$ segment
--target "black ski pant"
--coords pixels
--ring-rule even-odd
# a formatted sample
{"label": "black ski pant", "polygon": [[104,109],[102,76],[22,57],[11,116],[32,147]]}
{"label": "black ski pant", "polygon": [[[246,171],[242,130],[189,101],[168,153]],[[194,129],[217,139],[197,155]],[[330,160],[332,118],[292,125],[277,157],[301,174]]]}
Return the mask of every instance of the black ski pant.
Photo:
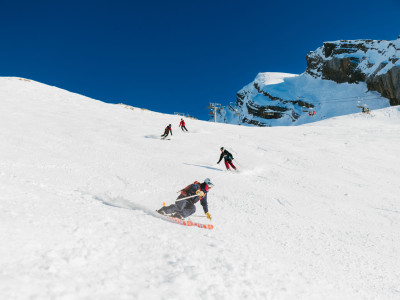
{"label": "black ski pant", "polygon": [[185,126],[181,126],[182,131],[186,131],[185,130],[188,132],[187,128]]}
{"label": "black ski pant", "polygon": [[183,218],[185,218],[195,213],[196,209],[195,205],[190,201],[191,199],[180,200],[178,199],[183,198],[186,196],[180,195],[177,199],[175,203],[169,206],[163,207],[162,210],[163,211],[167,214],[179,213]]}
{"label": "black ski pant", "polygon": [[[169,135],[169,131],[167,130],[165,130],[164,134],[160,136],[163,137],[167,137]],[[171,135],[172,135],[172,134],[171,133]]]}

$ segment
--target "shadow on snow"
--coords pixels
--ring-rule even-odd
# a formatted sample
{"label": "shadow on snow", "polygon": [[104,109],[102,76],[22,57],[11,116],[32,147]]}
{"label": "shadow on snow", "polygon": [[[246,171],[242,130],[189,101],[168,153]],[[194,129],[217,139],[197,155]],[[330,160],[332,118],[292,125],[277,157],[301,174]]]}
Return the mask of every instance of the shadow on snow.
{"label": "shadow on snow", "polygon": [[200,165],[187,163],[185,163],[183,164],[193,166],[205,168],[218,171],[222,171],[221,169],[209,166]]}
{"label": "shadow on snow", "polygon": [[119,208],[127,209],[131,210],[140,211],[148,215],[149,215],[162,219],[162,216],[157,213],[157,212],[150,209],[142,205],[137,204],[123,198],[119,197],[115,197],[115,198],[108,196],[101,196],[93,195],[94,199],[99,201],[103,203],[105,205],[114,207]]}

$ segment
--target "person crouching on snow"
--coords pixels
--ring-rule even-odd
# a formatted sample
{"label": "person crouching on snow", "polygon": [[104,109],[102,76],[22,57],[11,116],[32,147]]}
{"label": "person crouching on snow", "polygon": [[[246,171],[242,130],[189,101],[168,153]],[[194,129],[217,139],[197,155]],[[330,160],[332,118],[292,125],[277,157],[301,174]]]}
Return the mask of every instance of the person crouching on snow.
{"label": "person crouching on snow", "polygon": [[165,129],[164,134],[160,136],[163,138],[166,138],[168,135],[170,131],[171,135],[172,137],[172,126],[170,123]]}
{"label": "person crouching on snow", "polygon": [[[196,181],[180,191],[181,193],[178,197],[174,204],[160,208],[157,212],[163,215],[169,215],[176,218],[182,219],[186,218],[195,213],[196,209],[194,204],[200,201],[200,203],[203,207],[204,212],[209,220],[211,220],[211,216],[208,211],[207,194],[214,185],[209,178],[206,178],[203,183]],[[187,199],[179,200],[183,198]]]}

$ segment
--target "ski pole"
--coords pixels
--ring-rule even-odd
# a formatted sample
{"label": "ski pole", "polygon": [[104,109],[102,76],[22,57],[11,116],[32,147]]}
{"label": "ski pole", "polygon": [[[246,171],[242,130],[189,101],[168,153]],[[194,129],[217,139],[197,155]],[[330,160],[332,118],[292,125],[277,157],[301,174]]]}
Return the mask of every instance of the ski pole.
{"label": "ski pole", "polygon": [[234,161],[238,166],[242,166],[241,165],[235,158]]}
{"label": "ski pole", "polygon": [[179,201],[191,198],[197,197],[199,195],[195,194],[197,195],[190,196],[183,198],[178,199],[175,201]]}
{"label": "ski pole", "polygon": [[[181,198],[174,201],[177,202],[188,199],[193,198],[199,196],[197,195],[192,195],[194,196],[190,196],[183,198]],[[165,206],[165,202],[163,202],[163,206]]]}
{"label": "ski pole", "polygon": [[228,147],[229,149],[230,150],[236,154],[238,153],[236,151],[231,148],[233,147]]}

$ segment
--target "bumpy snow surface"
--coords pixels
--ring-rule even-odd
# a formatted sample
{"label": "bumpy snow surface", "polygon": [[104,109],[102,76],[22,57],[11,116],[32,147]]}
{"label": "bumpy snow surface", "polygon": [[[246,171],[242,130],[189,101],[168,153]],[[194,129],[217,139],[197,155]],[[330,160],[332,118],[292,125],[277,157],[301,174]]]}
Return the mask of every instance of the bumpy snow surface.
{"label": "bumpy snow surface", "polygon": [[[104,103],[39,83],[15,78],[0,78],[0,299],[386,299],[400,299],[400,188],[400,114],[399,106],[372,111],[371,115],[354,114],[296,127],[255,128],[205,122],[187,119],[188,134],[178,130],[179,117]],[[209,192],[209,207],[215,229],[209,230],[169,223],[153,213],[164,202],[173,203],[178,190],[195,181],[210,177],[216,186]],[[216,165],[222,145],[234,154],[239,173],[225,171],[222,164]],[[172,140],[159,140],[164,128],[170,122],[173,126]],[[204,216],[201,206],[197,204],[196,216]],[[195,221],[208,222],[205,217],[192,217]]]}

